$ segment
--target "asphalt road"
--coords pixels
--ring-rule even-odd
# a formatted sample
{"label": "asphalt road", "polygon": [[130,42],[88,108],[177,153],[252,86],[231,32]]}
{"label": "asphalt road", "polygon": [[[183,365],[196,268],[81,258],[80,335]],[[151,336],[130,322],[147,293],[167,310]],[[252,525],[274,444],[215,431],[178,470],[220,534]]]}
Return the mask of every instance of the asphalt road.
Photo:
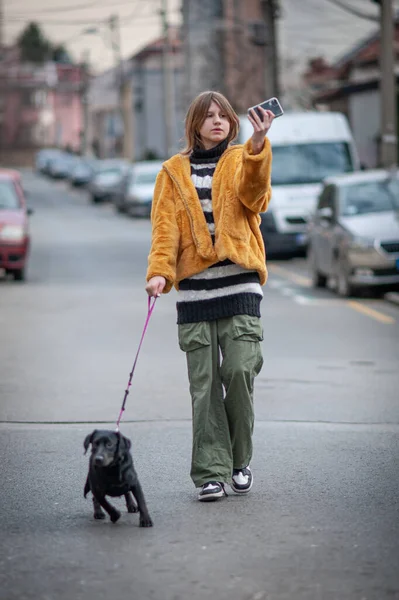
{"label": "asphalt road", "polygon": [[155,525],[153,529],[139,529],[137,516],[124,513],[117,525],[92,520],[91,502],[82,498],[88,458],[83,456],[83,439],[95,426],[113,429],[148,308],[143,287],[150,236],[149,222],[118,216],[110,206],[91,206],[83,192],[70,191],[67,186],[25,173],[25,184],[35,213],[31,220],[33,244],[28,283],[22,284],[0,278],[0,442],[2,463],[0,493],[0,597],[5,600],[74,600],[87,599],[178,600],[212,598],[222,600],[368,600],[399,599],[399,505],[398,501],[399,449],[399,309],[380,299],[339,300],[330,290],[312,291],[303,260],[271,263],[263,307],[265,366],[257,381],[253,469],[255,484],[249,497],[231,495],[223,501],[206,505],[199,503],[189,477],[191,431],[189,399],[184,355],[178,350],[174,292],[158,300],[144,341],[121,431],[132,439],[135,463]]}

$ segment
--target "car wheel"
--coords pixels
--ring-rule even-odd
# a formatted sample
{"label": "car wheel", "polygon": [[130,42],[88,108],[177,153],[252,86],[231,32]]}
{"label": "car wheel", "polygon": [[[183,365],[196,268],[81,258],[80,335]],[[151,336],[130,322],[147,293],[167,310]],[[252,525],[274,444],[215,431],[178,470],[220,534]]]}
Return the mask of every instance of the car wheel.
{"label": "car wheel", "polygon": [[349,280],[348,271],[345,265],[342,261],[338,261],[337,270],[336,290],[339,296],[344,298],[351,297],[355,293],[354,287],[350,284]]}
{"label": "car wheel", "polygon": [[315,254],[311,247],[309,246],[307,254],[310,273],[311,274],[312,286],[315,288],[325,288],[327,284],[327,277],[318,271],[317,267],[316,262]]}
{"label": "car wheel", "polygon": [[17,269],[10,271],[10,272],[13,276],[15,281],[25,281],[26,277],[26,271],[24,267],[23,268]]}

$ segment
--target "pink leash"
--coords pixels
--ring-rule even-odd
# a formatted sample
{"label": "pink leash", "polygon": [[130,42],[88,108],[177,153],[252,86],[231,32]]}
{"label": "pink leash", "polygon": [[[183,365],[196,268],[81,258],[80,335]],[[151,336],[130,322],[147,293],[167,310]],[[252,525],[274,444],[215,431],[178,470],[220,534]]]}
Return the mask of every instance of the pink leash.
{"label": "pink leash", "polygon": [[125,409],[126,402],[129,391],[137,362],[140,351],[142,344],[149,322],[151,316],[154,309],[157,298],[155,296],[152,303],[150,295],[148,298],[148,311],[143,331],[137,352],[132,369],[130,375],[127,387],[125,393],[121,409],[116,424],[116,432],[119,432],[119,427],[122,416]]}

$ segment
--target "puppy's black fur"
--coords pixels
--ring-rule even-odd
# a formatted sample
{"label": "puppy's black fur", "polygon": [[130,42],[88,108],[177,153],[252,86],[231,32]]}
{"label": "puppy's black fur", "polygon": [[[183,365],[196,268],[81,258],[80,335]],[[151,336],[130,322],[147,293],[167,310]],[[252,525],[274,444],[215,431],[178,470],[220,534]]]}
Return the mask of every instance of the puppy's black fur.
{"label": "puppy's black fur", "polygon": [[[93,495],[94,519],[104,519],[105,515],[102,508],[109,514],[111,520],[114,524],[122,514],[108,502],[105,496],[117,497],[124,495],[128,513],[140,512],[140,527],[151,527],[153,523],[148,512],[142,489],[137,476],[130,451],[131,445],[130,440],[119,433],[106,430],[95,430],[84,439],[85,454],[91,443],[92,447],[89,465],[89,470],[84,489],[84,498],[91,489]],[[138,503],[134,501],[133,496]]]}

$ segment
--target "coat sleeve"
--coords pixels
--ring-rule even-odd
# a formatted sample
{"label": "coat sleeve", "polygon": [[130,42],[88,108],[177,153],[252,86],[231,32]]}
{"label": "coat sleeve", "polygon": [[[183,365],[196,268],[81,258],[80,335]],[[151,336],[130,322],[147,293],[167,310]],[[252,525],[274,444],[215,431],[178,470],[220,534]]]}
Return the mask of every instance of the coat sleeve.
{"label": "coat sleeve", "polygon": [[166,280],[166,285],[164,289],[164,293],[169,292],[175,282],[177,257],[180,237],[180,233],[177,221],[175,208],[173,184],[169,175],[163,168],[157,176],[154,192],[151,212],[152,234],[152,239],[150,252],[148,258],[147,281],[155,276],[163,276]]}
{"label": "coat sleeve", "polygon": [[272,155],[270,140],[266,137],[263,149],[259,154],[253,154],[251,138],[243,145],[241,161],[237,170],[235,178],[235,190],[242,203],[250,210],[255,213],[266,212],[271,196],[271,177]]}

